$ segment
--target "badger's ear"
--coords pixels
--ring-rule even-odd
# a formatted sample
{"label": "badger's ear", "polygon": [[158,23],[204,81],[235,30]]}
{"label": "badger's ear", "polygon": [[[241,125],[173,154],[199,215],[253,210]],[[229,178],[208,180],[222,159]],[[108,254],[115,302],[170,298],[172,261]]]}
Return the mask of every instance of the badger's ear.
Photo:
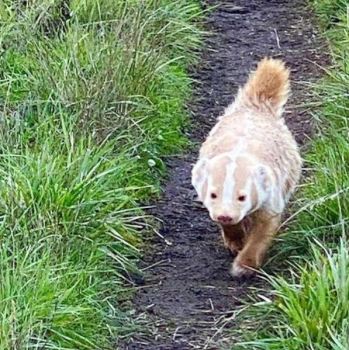
{"label": "badger's ear", "polygon": [[197,193],[198,197],[198,199],[202,202],[205,195],[204,191],[207,186],[204,185],[207,181],[207,165],[208,163],[206,159],[201,159],[193,166],[192,171],[192,175],[191,182]]}
{"label": "badger's ear", "polygon": [[254,172],[255,176],[255,177],[259,185],[266,191],[267,191],[270,189],[271,183],[270,174],[270,170],[268,167],[261,164],[257,166],[256,167]]}

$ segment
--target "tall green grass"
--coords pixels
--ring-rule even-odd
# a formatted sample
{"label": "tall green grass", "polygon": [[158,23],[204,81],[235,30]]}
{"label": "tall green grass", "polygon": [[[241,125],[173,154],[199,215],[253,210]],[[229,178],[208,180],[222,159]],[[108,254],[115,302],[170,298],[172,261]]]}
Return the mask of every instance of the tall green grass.
{"label": "tall green grass", "polygon": [[333,56],[333,66],[328,72],[327,76],[315,87],[323,104],[315,113],[318,123],[318,129],[305,160],[310,175],[299,193],[294,215],[280,245],[281,252],[271,260],[274,264],[286,260],[291,263],[286,274],[279,277],[265,277],[272,287],[270,294],[259,290],[259,297],[255,304],[245,313],[243,341],[235,348],[252,349],[284,349],[345,350],[349,349],[349,245],[347,239],[349,224],[349,172],[348,168],[349,156],[349,127],[348,123],[349,111],[349,80],[348,51],[349,45],[348,2],[339,0],[315,0],[313,4],[330,45]]}
{"label": "tall green grass", "polygon": [[111,349],[117,337],[131,331],[119,304],[125,293],[123,285],[129,271],[134,271],[142,235],[146,233],[147,220],[139,204],[159,192],[159,177],[165,172],[161,157],[180,150],[187,142],[181,133],[187,122],[184,102],[190,92],[190,80],[185,72],[186,67],[196,61],[194,51],[200,43],[200,33],[195,22],[202,15],[198,2],[181,0],[119,1],[72,0],[68,1],[34,0],[25,2],[5,0],[0,3],[0,298],[0,349]]}

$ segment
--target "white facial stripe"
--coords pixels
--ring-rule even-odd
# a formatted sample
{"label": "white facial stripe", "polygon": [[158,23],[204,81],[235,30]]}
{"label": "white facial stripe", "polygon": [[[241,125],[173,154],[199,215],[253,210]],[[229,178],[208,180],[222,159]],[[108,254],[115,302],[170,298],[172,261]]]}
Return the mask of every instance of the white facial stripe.
{"label": "white facial stripe", "polygon": [[193,169],[192,176],[192,184],[194,187],[197,193],[200,198],[202,197],[202,190],[206,180],[207,180],[207,173],[206,168],[204,162],[205,164],[206,159],[203,159],[196,163],[196,164]]}
{"label": "white facial stripe", "polygon": [[[252,201],[251,203],[252,195],[252,181],[251,177],[249,177],[246,182],[246,185],[244,190],[247,195],[246,199],[245,200],[242,212],[243,215],[246,215],[247,212],[252,209]],[[241,217],[240,220],[242,219]]]}
{"label": "white facial stripe", "polygon": [[257,197],[257,201],[256,208],[260,208],[264,199],[264,191],[263,187],[258,178],[254,178],[254,184],[256,189]]}
{"label": "white facial stripe", "polygon": [[200,181],[197,186],[197,192],[200,199],[202,199],[203,195],[203,188],[207,179],[207,175],[205,174],[200,180]]}
{"label": "white facial stripe", "polygon": [[212,176],[207,175],[207,191],[206,196],[203,202],[208,210],[210,210],[210,199],[211,191],[213,183]]}
{"label": "white facial stripe", "polygon": [[283,186],[279,185],[281,181],[282,183],[281,174],[279,170],[275,169],[276,173],[272,173],[268,172],[268,178],[270,183],[270,187],[269,191],[265,191],[262,186],[259,182],[257,177],[255,182],[259,197],[258,202],[259,207],[265,205],[272,211],[276,213],[280,213],[284,210],[285,202],[283,196]]}
{"label": "white facial stripe", "polygon": [[254,211],[258,209],[260,205],[260,199],[261,195],[260,194],[257,186],[256,179],[253,177],[252,176],[251,183],[251,193],[255,192],[256,197],[255,200],[256,200],[255,203],[251,203],[250,212]]}
{"label": "white facial stripe", "polygon": [[236,168],[236,162],[237,161],[233,160],[231,162],[227,164],[226,169],[225,180],[223,186],[222,201],[223,205],[228,206],[232,204],[235,185],[234,173]]}
{"label": "white facial stripe", "polygon": [[223,196],[222,200],[224,205],[228,206],[232,204],[235,187],[235,180],[234,173],[237,165],[236,164],[236,158],[241,154],[245,147],[245,145],[242,138],[240,138],[234,148],[229,154],[231,161],[226,167],[226,171],[225,180],[223,186]]}
{"label": "white facial stripe", "polygon": [[276,169],[277,173],[275,177],[275,181],[273,181],[272,192],[272,206],[273,206],[272,210],[275,212],[282,212],[284,207],[283,191],[283,187],[282,182],[283,184],[282,176],[280,170]]}

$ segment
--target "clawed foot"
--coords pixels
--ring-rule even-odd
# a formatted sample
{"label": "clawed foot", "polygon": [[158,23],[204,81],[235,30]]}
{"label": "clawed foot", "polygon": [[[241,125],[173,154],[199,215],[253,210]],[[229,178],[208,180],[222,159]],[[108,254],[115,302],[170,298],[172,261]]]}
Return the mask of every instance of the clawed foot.
{"label": "clawed foot", "polygon": [[257,271],[256,270],[256,269],[247,265],[242,264],[239,260],[240,259],[236,258],[232,265],[231,270],[231,275],[236,278],[240,279],[245,278],[249,278],[255,275]]}

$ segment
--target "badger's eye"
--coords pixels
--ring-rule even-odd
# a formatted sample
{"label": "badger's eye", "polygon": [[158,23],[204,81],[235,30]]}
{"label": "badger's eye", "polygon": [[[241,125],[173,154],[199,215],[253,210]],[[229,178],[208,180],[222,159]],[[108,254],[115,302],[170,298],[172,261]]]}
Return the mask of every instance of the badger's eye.
{"label": "badger's eye", "polygon": [[216,193],[211,193],[211,197],[212,199],[216,199],[217,197]]}
{"label": "badger's eye", "polygon": [[242,202],[246,200],[246,196],[245,195],[241,195],[238,197],[238,201]]}

